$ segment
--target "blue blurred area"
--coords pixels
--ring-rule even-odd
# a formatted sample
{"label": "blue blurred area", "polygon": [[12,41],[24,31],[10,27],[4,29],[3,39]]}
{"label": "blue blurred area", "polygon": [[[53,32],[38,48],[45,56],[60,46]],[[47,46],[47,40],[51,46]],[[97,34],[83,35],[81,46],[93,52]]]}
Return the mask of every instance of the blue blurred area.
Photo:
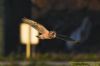
{"label": "blue blurred area", "polygon": [[[74,40],[79,42],[81,45],[84,41],[85,43],[85,40],[87,40],[89,36],[92,25],[89,19],[89,17],[85,17],[83,20],[81,25],[77,28],[76,29],[75,31],[74,29],[70,36],[70,38],[74,39]],[[66,43],[69,49],[72,49],[75,44],[75,42],[71,41],[66,41]]]}

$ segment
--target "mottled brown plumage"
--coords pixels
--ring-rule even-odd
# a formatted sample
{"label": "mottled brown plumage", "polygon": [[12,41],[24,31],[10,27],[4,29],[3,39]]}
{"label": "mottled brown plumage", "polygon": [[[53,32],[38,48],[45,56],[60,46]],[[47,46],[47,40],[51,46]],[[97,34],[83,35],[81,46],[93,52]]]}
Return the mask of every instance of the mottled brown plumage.
{"label": "mottled brown plumage", "polygon": [[23,18],[23,22],[28,24],[35,28],[40,34],[38,37],[41,39],[52,39],[56,37],[56,32],[54,31],[49,31],[42,25],[32,20],[25,18]]}

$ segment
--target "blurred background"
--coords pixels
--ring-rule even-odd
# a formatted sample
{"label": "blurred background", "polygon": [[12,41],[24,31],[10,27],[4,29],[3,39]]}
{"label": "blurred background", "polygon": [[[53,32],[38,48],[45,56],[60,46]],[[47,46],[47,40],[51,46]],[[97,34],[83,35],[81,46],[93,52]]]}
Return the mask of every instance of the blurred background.
{"label": "blurred background", "polygon": [[0,0],[0,54],[3,55],[7,56],[12,53],[16,54],[25,52],[25,45],[22,45],[21,41],[20,43],[20,32],[19,28],[21,23],[22,23],[21,19],[24,17],[32,19],[42,24],[50,30],[54,30],[59,34],[65,35],[71,37],[72,37],[76,40],[78,40],[81,42],[78,44],[74,44],[69,41],[64,41],[59,39],[45,40],[41,41],[40,39],[40,43],[36,46],[36,52],[45,53],[49,53],[47,52],[53,53],[51,52],[58,53],[69,53],[73,52],[84,53],[99,53],[100,51],[100,38],[99,40],[100,34],[99,28],[100,28],[100,7],[100,1],[98,0]]}
{"label": "blurred background", "polygon": [[3,47],[4,43],[3,44],[4,40],[4,33],[3,35],[4,29],[4,24],[3,20],[4,14],[4,2],[5,1],[1,0],[0,5],[0,53],[1,55],[3,51]]}

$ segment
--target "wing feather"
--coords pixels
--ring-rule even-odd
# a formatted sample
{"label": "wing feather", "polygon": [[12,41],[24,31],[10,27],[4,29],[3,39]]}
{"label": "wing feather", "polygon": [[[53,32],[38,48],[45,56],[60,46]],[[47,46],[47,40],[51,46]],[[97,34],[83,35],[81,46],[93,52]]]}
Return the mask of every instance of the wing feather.
{"label": "wing feather", "polygon": [[43,34],[48,33],[50,32],[42,25],[32,20],[25,18],[22,19],[23,22],[28,24],[35,28],[35,29],[39,31],[39,33]]}

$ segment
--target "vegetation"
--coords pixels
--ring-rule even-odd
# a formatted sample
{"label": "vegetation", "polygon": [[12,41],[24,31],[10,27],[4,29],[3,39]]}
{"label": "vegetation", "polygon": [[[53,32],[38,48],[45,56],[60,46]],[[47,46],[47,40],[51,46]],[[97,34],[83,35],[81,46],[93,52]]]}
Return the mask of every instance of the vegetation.
{"label": "vegetation", "polygon": [[1,55],[0,60],[2,62],[6,62],[4,63],[9,62],[9,65],[11,66],[15,65],[20,66],[20,65],[27,66],[34,66],[32,65],[37,66],[53,66],[49,64],[49,65],[45,62],[68,62],[66,61],[75,62],[79,62],[94,61],[100,61],[100,55],[99,54],[87,53],[89,54],[83,53],[79,54],[81,53],[73,53],[67,54],[57,53],[59,54],[53,53],[47,53],[43,54],[37,53],[36,54],[35,56],[31,56],[31,57],[27,62],[27,59],[25,59],[25,54],[20,55],[16,55],[12,54],[7,57],[2,57]]}
{"label": "vegetation", "polygon": [[[99,54],[87,53],[81,53],[73,54],[75,53],[66,54],[56,53],[58,54],[54,53],[47,53],[43,54],[38,53],[37,52],[35,56],[30,56],[32,57],[28,60],[33,61],[31,60],[36,61],[100,61],[100,54],[98,53]],[[12,54],[11,54],[7,57],[0,56],[0,61],[25,61],[28,59],[25,58],[25,54],[18,55]]]}

